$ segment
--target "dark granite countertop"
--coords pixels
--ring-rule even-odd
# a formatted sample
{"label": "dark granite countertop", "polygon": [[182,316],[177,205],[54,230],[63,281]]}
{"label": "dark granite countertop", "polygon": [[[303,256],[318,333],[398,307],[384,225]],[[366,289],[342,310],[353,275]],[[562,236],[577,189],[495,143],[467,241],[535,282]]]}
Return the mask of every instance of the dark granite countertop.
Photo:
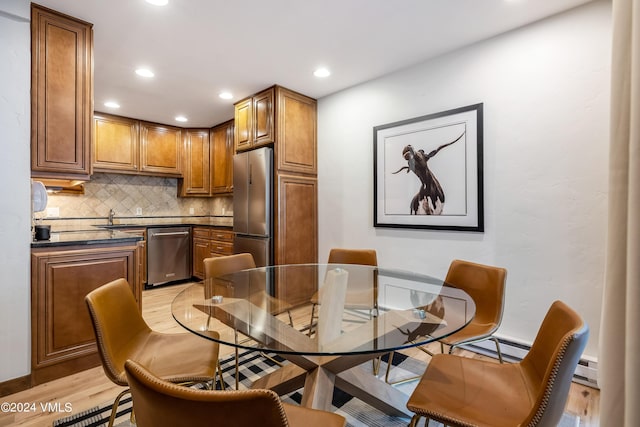
{"label": "dark granite countertop", "polygon": [[70,225],[56,224],[52,225],[50,240],[32,240],[31,247],[33,248],[80,245],[135,242],[143,239],[143,237],[132,233],[126,233],[127,229],[134,229],[154,227],[199,226],[222,228],[232,230],[232,226],[227,218],[167,218],[157,219],[151,218],[129,219],[117,219],[113,225],[102,224],[84,225]]}
{"label": "dark granite countertop", "polygon": [[31,248],[53,247],[79,245],[89,245],[113,243],[132,243],[143,239],[142,236],[115,230],[96,229],[92,229],[72,231],[52,232],[50,240],[33,240],[31,244]]}

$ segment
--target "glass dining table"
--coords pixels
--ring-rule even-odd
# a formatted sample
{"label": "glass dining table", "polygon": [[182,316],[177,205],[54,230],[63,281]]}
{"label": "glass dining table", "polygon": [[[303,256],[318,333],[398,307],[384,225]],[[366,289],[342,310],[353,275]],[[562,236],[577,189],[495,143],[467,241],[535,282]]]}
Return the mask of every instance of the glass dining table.
{"label": "glass dining table", "polygon": [[[192,333],[235,348],[278,354],[290,362],[254,382],[251,387],[272,389],[281,395],[303,388],[301,405],[318,409],[330,410],[334,386],[391,415],[411,416],[405,406],[408,396],[366,370],[363,363],[390,352],[423,345],[443,338],[459,330],[469,323],[475,314],[475,302],[466,292],[437,278],[412,272],[352,264],[294,264],[255,268],[206,280],[189,286],[179,293],[172,303],[172,314],[177,322]],[[222,327],[230,328],[233,333],[211,334]]]}

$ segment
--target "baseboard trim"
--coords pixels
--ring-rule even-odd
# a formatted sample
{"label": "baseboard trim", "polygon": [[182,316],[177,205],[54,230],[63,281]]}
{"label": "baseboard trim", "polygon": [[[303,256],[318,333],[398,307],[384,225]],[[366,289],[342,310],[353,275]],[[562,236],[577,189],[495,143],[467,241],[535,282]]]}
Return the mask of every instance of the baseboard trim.
{"label": "baseboard trim", "polygon": [[[594,388],[599,389],[597,382],[597,361],[588,359],[589,358],[581,358],[575,371],[573,381]],[[522,360],[530,349],[530,345],[528,345],[503,338],[498,337],[502,354],[505,361],[516,362]],[[498,358],[494,342],[488,340],[477,343],[466,345],[461,347],[480,354],[497,359]]]}
{"label": "baseboard trim", "polygon": [[3,397],[31,388],[32,385],[31,380],[31,375],[20,377],[5,381],[0,383],[0,397]]}

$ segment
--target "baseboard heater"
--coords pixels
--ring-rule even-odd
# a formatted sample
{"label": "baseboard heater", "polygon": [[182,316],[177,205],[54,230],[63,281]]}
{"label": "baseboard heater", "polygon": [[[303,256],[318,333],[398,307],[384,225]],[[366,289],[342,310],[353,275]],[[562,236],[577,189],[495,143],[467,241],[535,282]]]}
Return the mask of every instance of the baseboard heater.
{"label": "baseboard heater", "polygon": [[[575,371],[573,381],[587,386],[599,389],[597,382],[597,361],[581,358]],[[504,361],[516,362],[522,360],[530,349],[531,346],[501,338],[497,338],[500,342],[500,347]],[[463,348],[490,357],[497,359],[498,358],[494,342],[488,340],[477,343],[461,346]]]}

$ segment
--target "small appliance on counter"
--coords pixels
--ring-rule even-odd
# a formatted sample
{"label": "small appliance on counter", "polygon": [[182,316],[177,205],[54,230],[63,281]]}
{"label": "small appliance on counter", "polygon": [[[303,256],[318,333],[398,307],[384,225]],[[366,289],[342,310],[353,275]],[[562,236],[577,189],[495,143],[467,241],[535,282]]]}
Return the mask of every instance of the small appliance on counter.
{"label": "small appliance on counter", "polygon": [[45,225],[39,224],[35,217],[35,213],[45,211],[48,201],[48,197],[46,189],[43,183],[39,181],[35,181],[31,180],[31,189],[32,211],[34,238],[37,240],[50,240],[51,225]]}

